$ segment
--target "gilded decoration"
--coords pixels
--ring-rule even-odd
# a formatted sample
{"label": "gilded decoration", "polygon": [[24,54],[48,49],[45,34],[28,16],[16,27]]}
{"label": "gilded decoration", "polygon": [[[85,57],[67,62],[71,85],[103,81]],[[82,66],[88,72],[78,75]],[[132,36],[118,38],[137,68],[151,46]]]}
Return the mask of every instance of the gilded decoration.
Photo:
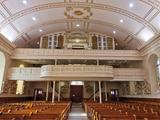
{"label": "gilded decoration", "polygon": [[91,12],[90,8],[86,7],[84,8],[76,7],[78,8],[72,7],[67,7],[65,12],[64,15],[69,19],[88,19],[92,16],[92,12]]}

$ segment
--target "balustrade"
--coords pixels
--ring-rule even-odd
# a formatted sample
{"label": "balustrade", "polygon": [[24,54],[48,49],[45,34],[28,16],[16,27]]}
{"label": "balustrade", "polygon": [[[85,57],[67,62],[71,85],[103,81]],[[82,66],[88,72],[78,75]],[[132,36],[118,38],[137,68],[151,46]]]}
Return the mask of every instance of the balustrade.
{"label": "balustrade", "polygon": [[25,68],[16,68],[14,67],[9,69],[8,74],[8,79],[11,80],[20,80],[37,81],[44,80],[42,81],[54,80],[85,80],[94,80],[113,81],[143,81],[147,78],[143,69],[135,68],[112,68],[112,66],[105,66],[87,65],[46,65],[39,68],[31,68],[33,67]]}

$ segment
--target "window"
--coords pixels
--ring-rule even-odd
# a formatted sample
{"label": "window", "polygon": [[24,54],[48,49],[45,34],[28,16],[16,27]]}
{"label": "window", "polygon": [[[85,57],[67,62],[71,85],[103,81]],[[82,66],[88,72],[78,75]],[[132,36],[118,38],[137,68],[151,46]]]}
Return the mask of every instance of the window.
{"label": "window", "polygon": [[17,83],[16,95],[17,94],[22,95],[23,93],[24,85],[24,81],[22,81],[18,80]]}
{"label": "window", "polygon": [[[22,95],[23,94],[24,86],[24,81],[22,80],[17,80],[17,85],[16,94],[18,94]],[[24,68],[24,66],[25,65],[21,64],[20,63],[19,68]]]}
{"label": "window", "polygon": [[158,58],[157,63],[157,70],[158,80],[160,83],[160,60]]}
{"label": "window", "polygon": [[107,48],[107,40],[105,36],[104,37],[100,36],[98,36],[98,40],[97,45],[98,43],[98,49],[102,50],[106,50]]}
{"label": "window", "polygon": [[83,81],[71,81],[71,83],[69,84],[74,85],[83,85],[84,84]]}
{"label": "window", "polygon": [[2,92],[3,80],[5,68],[5,57],[3,53],[1,51],[0,53],[0,94]]}
{"label": "window", "polygon": [[59,47],[58,46],[58,37],[56,33],[54,36],[54,41],[53,48]]}
{"label": "window", "polygon": [[52,36],[49,36],[48,43],[48,48],[50,48],[51,50],[52,46]]}
{"label": "window", "polygon": [[58,46],[58,38],[57,34],[53,34],[53,35],[48,36],[48,48],[53,49],[53,48],[57,48]]}

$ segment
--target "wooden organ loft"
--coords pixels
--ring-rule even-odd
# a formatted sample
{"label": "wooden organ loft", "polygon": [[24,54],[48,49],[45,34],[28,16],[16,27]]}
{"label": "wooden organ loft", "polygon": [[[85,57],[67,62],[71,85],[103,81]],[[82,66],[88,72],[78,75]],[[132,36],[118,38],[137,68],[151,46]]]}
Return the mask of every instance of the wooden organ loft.
{"label": "wooden organ loft", "polygon": [[87,49],[85,50],[90,49],[107,50],[113,50],[115,49],[115,45],[114,38],[111,37],[103,34],[95,33],[76,32],[70,32],[72,33],[64,32],[59,32],[57,33],[52,33],[42,36],[40,40],[40,48],[55,49]]}

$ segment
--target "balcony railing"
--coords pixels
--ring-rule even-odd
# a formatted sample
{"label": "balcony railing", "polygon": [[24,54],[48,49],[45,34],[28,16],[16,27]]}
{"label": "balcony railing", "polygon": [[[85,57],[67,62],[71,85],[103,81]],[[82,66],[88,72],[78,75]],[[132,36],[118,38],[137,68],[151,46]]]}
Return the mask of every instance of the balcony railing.
{"label": "balcony railing", "polygon": [[70,77],[79,77],[83,78],[81,77],[90,78],[113,78],[113,70],[112,66],[104,66],[88,65],[46,65],[41,68],[41,72],[40,77],[68,77],[72,78]]}
{"label": "balcony railing", "polygon": [[110,66],[105,66],[87,65],[47,65],[40,68],[14,68],[16,67],[10,68],[10,70],[8,72],[8,79],[11,80],[17,80],[36,81],[43,81],[62,80],[92,80],[111,81],[144,81],[145,79],[145,73],[143,69],[133,68],[113,68]]}
{"label": "balcony railing", "polygon": [[17,48],[19,49],[15,49],[14,53],[13,51],[12,59],[93,59],[97,60],[97,59],[114,60],[143,60],[143,58],[138,51],[134,50],[78,50],[60,49],[33,49]]}
{"label": "balcony railing", "polygon": [[131,68],[118,68],[120,69],[116,68],[118,69],[114,69],[114,79],[112,80],[117,81],[139,81],[147,79],[146,78],[145,75],[146,77],[144,70],[143,69]]}

